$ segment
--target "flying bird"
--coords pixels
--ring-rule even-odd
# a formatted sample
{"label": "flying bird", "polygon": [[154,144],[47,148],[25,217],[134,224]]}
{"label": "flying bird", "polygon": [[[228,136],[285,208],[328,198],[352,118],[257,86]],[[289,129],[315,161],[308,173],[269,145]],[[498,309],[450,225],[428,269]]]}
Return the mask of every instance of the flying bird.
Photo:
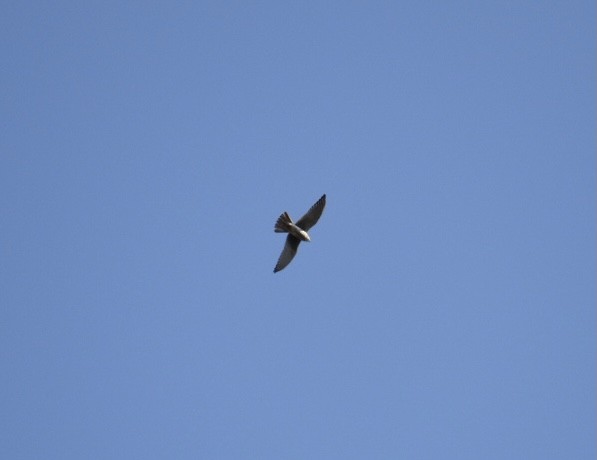
{"label": "flying bird", "polygon": [[290,263],[296,254],[300,242],[305,241],[310,242],[310,237],[307,232],[315,225],[321,216],[326,203],[326,195],[324,194],[308,211],[305,215],[300,218],[295,224],[287,212],[282,213],[276,222],[274,230],[277,233],[288,233],[283,250],[274,269],[274,273],[282,270]]}

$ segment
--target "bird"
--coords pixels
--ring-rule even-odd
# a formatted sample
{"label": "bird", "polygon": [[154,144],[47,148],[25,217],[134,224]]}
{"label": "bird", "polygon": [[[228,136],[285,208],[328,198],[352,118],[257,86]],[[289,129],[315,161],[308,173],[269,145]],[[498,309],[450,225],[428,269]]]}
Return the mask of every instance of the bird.
{"label": "bird", "polygon": [[280,256],[274,269],[274,273],[283,270],[292,260],[296,254],[299,245],[301,241],[311,242],[311,238],[307,232],[316,224],[321,216],[326,204],[326,193],[298,220],[294,223],[287,212],[282,213],[275,223],[274,230],[277,233],[288,233],[284,247]]}

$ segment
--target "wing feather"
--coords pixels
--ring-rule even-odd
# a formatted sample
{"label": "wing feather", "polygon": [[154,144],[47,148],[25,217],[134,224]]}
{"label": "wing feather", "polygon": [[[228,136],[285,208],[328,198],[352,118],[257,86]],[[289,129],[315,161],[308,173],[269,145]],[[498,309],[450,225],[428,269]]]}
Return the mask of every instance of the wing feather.
{"label": "wing feather", "polygon": [[300,240],[291,234],[290,233],[287,237],[283,250],[277,262],[274,272],[275,273],[285,268],[292,260],[296,254]]}
{"label": "wing feather", "polygon": [[324,194],[308,211],[305,215],[300,218],[296,223],[297,226],[306,231],[307,231],[315,225],[321,216],[323,211],[326,204],[326,195]]}

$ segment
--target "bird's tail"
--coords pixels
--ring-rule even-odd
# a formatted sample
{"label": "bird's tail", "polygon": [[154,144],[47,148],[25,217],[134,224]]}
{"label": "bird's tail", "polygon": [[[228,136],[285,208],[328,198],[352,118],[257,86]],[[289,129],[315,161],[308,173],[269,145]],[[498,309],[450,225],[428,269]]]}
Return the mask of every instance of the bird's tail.
{"label": "bird's tail", "polygon": [[287,212],[283,212],[277,220],[275,226],[274,231],[278,233],[288,233],[289,231],[289,226],[292,222],[291,218],[290,217]]}

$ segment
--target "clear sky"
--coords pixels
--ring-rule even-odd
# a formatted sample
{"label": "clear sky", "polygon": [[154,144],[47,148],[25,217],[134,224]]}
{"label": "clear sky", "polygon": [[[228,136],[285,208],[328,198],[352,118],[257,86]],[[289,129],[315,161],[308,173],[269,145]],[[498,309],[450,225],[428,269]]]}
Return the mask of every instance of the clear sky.
{"label": "clear sky", "polygon": [[[4,459],[541,459],[595,459],[595,318],[595,3],[591,1],[414,1],[116,2],[4,2],[0,19],[0,369],[0,457]],[[285,239],[272,228],[281,211],[299,217],[325,192],[326,211],[293,262],[282,273],[272,273]]]}

